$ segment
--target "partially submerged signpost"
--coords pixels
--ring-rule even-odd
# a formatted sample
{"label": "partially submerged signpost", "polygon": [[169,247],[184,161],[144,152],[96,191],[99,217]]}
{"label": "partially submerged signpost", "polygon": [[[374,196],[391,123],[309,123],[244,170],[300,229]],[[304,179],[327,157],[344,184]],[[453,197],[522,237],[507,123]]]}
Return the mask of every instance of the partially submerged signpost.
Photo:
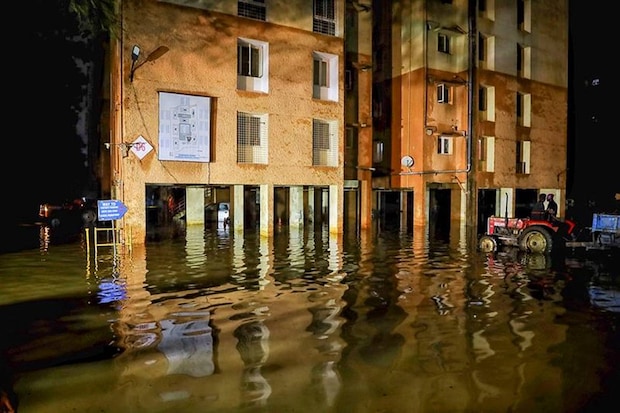
{"label": "partially submerged signpost", "polygon": [[[117,241],[115,221],[122,218],[128,210],[127,206],[121,200],[97,200],[98,220],[101,221],[111,221],[112,225],[111,229],[112,235],[112,243],[103,244],[99,244],[98,241],[97,231],[100,229],[95,228],[94,238],[95,246],[95,254],[98,246],[112,246],[114,250],[114,254],[116,257],[116,249]],[[107,228],[103,230],[111,230]]]}

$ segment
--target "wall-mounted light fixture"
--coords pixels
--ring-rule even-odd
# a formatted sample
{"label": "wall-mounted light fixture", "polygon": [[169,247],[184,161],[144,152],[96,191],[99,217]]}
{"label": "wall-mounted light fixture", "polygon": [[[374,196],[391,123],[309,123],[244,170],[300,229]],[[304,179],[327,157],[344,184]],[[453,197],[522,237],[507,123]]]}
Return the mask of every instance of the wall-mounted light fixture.
{"label": "wall-mounted light fixture", "polygon": [[123,158],[125,158],[129,156],[129,151],[134,145],[133,143],[129,143],[125,142],[117,144],[109,143],[110,142],[105,142],[104,144],[105,148],[109,150],[111,146],[115,146],[119,148],[121,152]]}
{"label": "wall-mounted light fixture", "polygon": [[139,58],[140,54],[140,48],[137,44],[132,47],[131,57],[132,61],[130,71],[130,82],[134,82],[133,81],[134,74],[137,69],[143,65],[148,62],[154,61],[158,59],[170,50],[165,46],[160,46],[148,55],[146,59],[140,64],[135,64]]}
{"label": "wall-mounted light fixture", "polygon": [[438,129],[434,126],[426,126],[425,129],[425,134],[429,136],[433,135],[437,130]]}
{"label": "wall-mounted light fixture", "polygon": [[356,123],[358,122],[354,123],[347,123],[346,125],[347,127],[360,128],[366,128],[370,127],[370,125],[364,122],[360,123]]}
{"label": "wall-mounted light fixture", "polygon": [[360,166],[356,166],[356,169],[366,171],[376,171],[376,168],[374,167]]}

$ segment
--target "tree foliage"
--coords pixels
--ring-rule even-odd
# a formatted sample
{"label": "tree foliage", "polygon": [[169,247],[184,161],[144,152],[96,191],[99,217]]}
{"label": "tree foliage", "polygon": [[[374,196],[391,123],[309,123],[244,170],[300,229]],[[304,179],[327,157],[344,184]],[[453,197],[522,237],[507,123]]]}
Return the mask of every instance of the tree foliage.
{"label": "tree foliage", "polygon": [[117,14],[117,7],[120,0],[68,0],[68,10],[75,14],[81,30],[92,35],[97,36],[104,34],[115,35],[117,24],[118,19]]}

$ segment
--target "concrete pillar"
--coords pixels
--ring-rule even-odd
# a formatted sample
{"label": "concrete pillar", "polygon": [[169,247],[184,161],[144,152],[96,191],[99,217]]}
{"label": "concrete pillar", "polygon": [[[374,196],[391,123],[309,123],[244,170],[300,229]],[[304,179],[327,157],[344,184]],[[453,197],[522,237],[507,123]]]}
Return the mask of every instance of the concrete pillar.
{"label": "concrete pillar", "polygon": [[194,187],[188,186],[186,189],[186,225],[204,225],[205,191],[205,187]]}
{"label": "concrete pillar", "polygon": [[302,186],[292,186],[289,190],[289,211],[290,209],[289,224],[290,228],[303,228],[304,222],[304,194]]}
{"label": "concrete pillar", "polygon": [[369,179],[360,181],[360,217],[359,215],[360,223],[360,228],[363,230],[372,229],[372,214],[373,204],[372,181]]}
{"label": "concrete pillar", "polygon": [[232,196],[232,223],[233,231],[239,234],[243,234],[244,230],[245,205],[244,204],[244,185],[234,185],[232,188],[233,193]]}
{"label": "concrete pillar", "polygon": [[308,222],[308,224],[313,226],[316,219],[315,216],[316,207],[315,204],[315,188],[313,187],[309,187],[308,189],[307,204],[307,209],[306,214]]}
{"label": "concrete pillar", "polygon": [[329,229],[330,233],[342,233],[342,228],[343,214],[342,216],[343,207],[342,186],[334,185],[329,185]]}
{"label": "concrete pillar", "polygon": [[408,192],[400,190],[400,200],[399,202],[401,210],[400,213],[400,230],[402,231],[406,231],[407,227],[407,219],[409,212],[407,202],[407,198]]}
{"label": "concrete pillar", "polygon": [[270,184],[260,184],[260,233],[262,237],[271,237],[274,232],[274,223],[273,219],[274,215],[274,187]]}

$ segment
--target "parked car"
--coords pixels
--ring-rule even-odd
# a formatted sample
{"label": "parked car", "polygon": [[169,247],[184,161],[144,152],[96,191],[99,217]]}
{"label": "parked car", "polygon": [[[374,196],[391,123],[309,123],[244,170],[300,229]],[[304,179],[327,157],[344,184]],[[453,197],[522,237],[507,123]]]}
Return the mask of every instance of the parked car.
{"label": "parked car", "polygon": [[205,222],[210,223],[214,223],[221,224],[225,226],[230,225],[230,204],[227,202],[218,202],[216,203],[207,204],[205,208]]}
{"label": "parked car", "polygon": [[85,198],[76,198],[76,199],[56,204],[52,203],[44,203],[39,205],[39,217],[44,223],[54,228],[72,228],[70,227],[80,228],[94,225],[97,221],[98,214],[97,209],[97,201]]}

